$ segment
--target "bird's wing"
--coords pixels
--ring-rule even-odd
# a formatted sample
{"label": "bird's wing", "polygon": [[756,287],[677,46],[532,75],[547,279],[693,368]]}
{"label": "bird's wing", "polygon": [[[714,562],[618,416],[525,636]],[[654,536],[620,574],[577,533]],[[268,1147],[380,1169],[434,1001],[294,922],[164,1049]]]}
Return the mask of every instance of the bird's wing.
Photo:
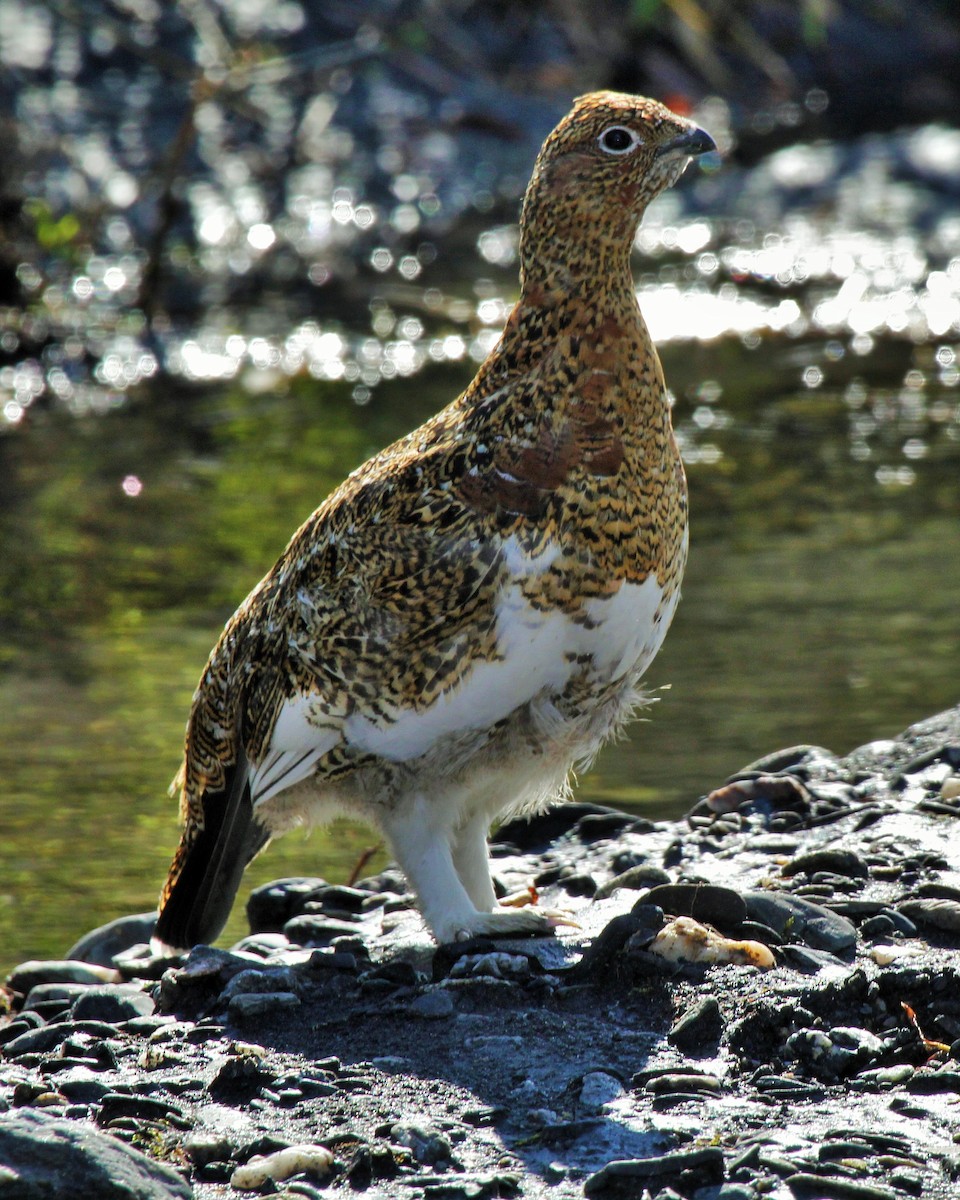
{"label": "bird's wing", "polygon": [[258,731],[270,720],[261,755],[251,760],[251,794],[255,806],[313,775],[319,760],[348,736],[359,720],[391,725],[399,712],[426,707],[431,699],[455,685],[469,668],[475,640],[494,637],[495,597],[500,570],[499,554],[465,531],[439,531],[413,523],[385,522],[342,533],[327,548],[336,550],[334,569],[323,569],[321,550],[305,559],[301,571],[292,573],[271,603],[274,654],[262,655],[248,665],[244,724]]}

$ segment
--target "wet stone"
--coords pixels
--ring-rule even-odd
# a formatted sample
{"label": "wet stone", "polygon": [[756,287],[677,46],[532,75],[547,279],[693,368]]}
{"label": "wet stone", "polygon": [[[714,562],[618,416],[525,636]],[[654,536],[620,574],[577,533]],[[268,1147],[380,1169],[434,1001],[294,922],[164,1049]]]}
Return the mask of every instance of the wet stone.
{"label": "wet stone", "polygon": [[44,1112],[26,1110],[15,1114],[6,1114],[0,1125],[0,1172],[9,1171],[17,1182],[13,1191],[0,1173],[0,1188],[8,1194],[22,1197],[95,1196],[100,1200],[126,1200],[133,1195],[142,1200],[188,1200],[193,1192],[184,1179],[170,1168],[153,1160],[115,1138]]}
{"label": "wet stone", "polygon": [[723,1019],[719,1004],[715,997],[707,997],[686,1011],[673,1026],[668,1035],[669,1042],[685,1054],[694,1055],[698,1053],[705,1055],[714,1053],[723,1029]]}
{"label": "wet stone", "polygon": [[89,932],[76,942],[67,953],[66,958],[107,967],[112,966],[115,956],[128,953],[136,947],[148,943],[153,935],[156,919],[156,912],[150,912],[120,917]]}
{"label": "wet stone", "polygon": [[720,1080],[714,1075],[690,1072],[671,1072],[654,1077],[648,1080],[645,1086],[646,1091],[656,1095],[668,1093],[700,1093],[718,1095],[721,1090]]}
{"label": "wet stone", "polygon": [[410,1002],[408,1010],[413,1016],[425,1019],[441,1019],[449,1017],[455,1012],[455,1002],[453,996],[446,990],[435,990],[423,993]]}
{"label": "wet stone", "polygon": [[888,1188],[871,1182],[862,1182],[804,1172],[797,1172],[787,1176],[785,1182],[797,1200],[897,1200],[897,1194]]}
{"label": "wet stone", "polygon": [[657,906],[670,916],[689,916],[700,922],[713,925],[723,933],[736,934],[747,916],[747,907],[742,896],[732,889],[708,884],[667,884],[652,888],[643,898],[644,903]]}
{"label": "wet stone", "polygon": [[[643,890],[670,882],[670,875],[660,867],[645,862],[641,862],[620,869],[618,874],[597,889],[596,899],[603,899],[613,895],[618,889]],[[613,865],[615,870],[619,861],[626,856],[620,855],[615,857]]]}
{"label": "wet stone", "polygon": [[856,928],[847,918],[822,906],[795,896],[783,893],[752,891],[743,894],[749,918],[768,925],[782,936],[789,935],[791,941],[800,940],[814,949],[837,953],[856,945]]}
{"label": "wet stone", "polygon": [[589,1197],[636,1197],[645,1187],[653,1194],[680,1181],[683,1195],[698,1188],[720,1183],[723,1178],[723,1153],[719,1148],[709,1147],[691,1151],[683,1151],[646,1158],[612,1161],[589,1177],[584,1184],[584,1194]]}
{"label": "wet stone", "polygon": [[584,873],[575,873],[562,878],[561,883],[564,890],[570,895],[575,896],[592,897],[597,891],[598,884],[592,875]]}
{"label": "wet stone", "polygon": [[88,990],[88,985],[78,984],[50,983],[39,984],[31,988],[24,1000],[23,1011],[27,1012],[31,1011],[47,1015],[51,1013],[66,1011],[74,1002]]}
{"label": "wet stone", "polygon": [[590,814],[583,817],[578,821],[573,831],[580,841],[588,844],[601,839],[614,837],[628,827],[635,832],[646,833],[654,829],[651,822],[631,817],[621,812],[612,811],[603,813]]}
{"label": "wet stone", "polygon": [[633,819],[620,812],[605,806],[578,801],[557,806],[527,818],[516,818],[501,825],[491,840],[491,846],[506,842],[520,852],[542,852],[574,828],[584,817],[597,816],[611,816],[622,824],[625,819],[628,823]]}
{"label": "wet stone", "polygon": [[230,1018],[237,1021],[244,1022],[267,1016],[272,1016],[300,1007],[301,1003],[300,997],[290,991],[275,991],[271,992],[249,992],[236,995],[230,998],[228,1009]]}
{"label": "wet stone", "polygon": [[119,982],[120,977],[114,969],[68,960],[31,960],[16,967],[9,975],[6,982],[11,991],[25,995],[39,984],[65,984],[94,985]]}
{"label": "wet stone", "polygon": [[290,942],[303,947],[317,947],[328,946],[335,938],[356,932],[356,925],[350,921],[338,918],[316,915],[302,915],[293,918],[284,925],[283,932]]}
{"label": "wet stone", "polygon": [[581,1107],[589,1111],[599,1111],[604,1106],[620,1098],[624,1093],[624,1086],[620,1079],[606,1071],[591,1071],[583,1076],[578,1099]]}
{"label": "wet stone", "polygon": [[789,944],[780,946],[777,952],[780,959],[801,972],[808,973],[816,973],[826,968],[844,968],[848,966],[842,960],[824,950],[820,950],[801,945]]}
{"label": "wet stone", "polygon": [[370,895],[369,891],[343,885],[329,885],[316,891],[305,904],[302,911],[306,913],[351,914],[355,915],[361,913]]}
{"label": "wet stone", "polygon": [[112,1023],[122,1022],[139,1017],[152,1015],[155,1009],[153,997],[137,987],[114,986],[91,987],[74,1001],[71,1015],[78,1020],[100,1020]]}
{"label": "wet stone", "polygon": [[960,933],[960,901],[938,898],[924,898],[922,899],[905,901],[898,905],[897,911],[915,923],[926,928],[954,934]]}

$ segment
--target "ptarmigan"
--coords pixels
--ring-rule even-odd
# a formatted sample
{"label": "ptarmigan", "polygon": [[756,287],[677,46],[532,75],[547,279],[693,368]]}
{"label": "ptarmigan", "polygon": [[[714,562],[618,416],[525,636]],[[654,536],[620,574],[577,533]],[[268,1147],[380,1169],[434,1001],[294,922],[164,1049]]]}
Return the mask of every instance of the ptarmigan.
{"label": "ptarmigan", "polygon": [[687,491],[660,363],[638,306],[628,258],[647,203],[676,181],[692,157],[715,148],[709,135],[654,100],[604,91],[581,97],[544,143],[523,201],[520,242],[521,292],[500,339],[466,391],[435,417],[355,470],[296,532],[279,560],[231,618],[211,655],[194,697],[179,776],[183,834],[162,895],[154,945],[169,951],[213,940],[224,926],[246,864],[277,834],[339,814],[366,819],[382,831],[416,894],[422,917],[440,943],[472,936],[550,932],[557,918],[538,909],[497,907],[485,842],[492,820],[538,810],[565,794],[568,776],[628,720],[640,699],[639,681],[661,644],[675,610],[687,551]]}

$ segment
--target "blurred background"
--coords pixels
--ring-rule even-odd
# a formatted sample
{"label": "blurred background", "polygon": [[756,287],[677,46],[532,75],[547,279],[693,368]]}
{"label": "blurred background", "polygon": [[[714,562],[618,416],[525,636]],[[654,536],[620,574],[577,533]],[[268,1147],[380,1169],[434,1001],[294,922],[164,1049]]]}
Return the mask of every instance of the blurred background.
{"label": "blurred background", "polygon": [[[958,701],[960,538],[960,13],[954,0],[558,0],[323,0],[0,0],[0,966],[65,952],[76,936],[104,920],[153,906],[177,838],[176,804],[167,797],[194,685],[222,625],[305,517],[351,468],[455,397],[494,343],[516,294],[518,205],[540,141],[579,93],[604,86],[653,95],[700,121],[721,147],[652,207],[639,234],[634,264],[640,302],[663,357],[691,485],[692,552],[679,616],[647,679],[658,704],[580,783],[580,798],[674,816],[744,763],[787,744],[815,742],[842,753]],[[288,873],[345,879],[372,835],[343,825],[271,846],[243,886]],[[244,929],[240,903],[229,934]]]}

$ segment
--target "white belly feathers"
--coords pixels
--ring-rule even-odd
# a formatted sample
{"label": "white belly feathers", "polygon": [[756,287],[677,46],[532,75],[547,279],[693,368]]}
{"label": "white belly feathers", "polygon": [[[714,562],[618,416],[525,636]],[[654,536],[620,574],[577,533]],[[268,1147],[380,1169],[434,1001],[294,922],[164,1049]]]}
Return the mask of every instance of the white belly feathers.
{"label": "white belly feathers", "polygon": [[[250,771],[253,804],[260,804],[311,776],[320,757],[342,741],[355,749],[400,764],[424,755],[441,740],[488,729],[538,696],[549,702],[560,696],[575,672],[582,672],[586,661],[601,685],[630,678],[635,684],[656,654],[668,629],[679,596],[676,589],[666,602],[656,579],[650,576],[640,584],[625,582],[612,596],[592,599],[586,606],[589,622],[578,622],[562,611],[535,609],[525,598],[518,583],[506,587],[497,606],[498,645],[501,655],[496,661],[477,662],[458,685],[421,710],[396,706],[386,719],[373,719],[356,712],[336,726],[321,714],[315,696],[290,697],[281,708],[266,756]],[[528,576],[547,569],[550,555],[525,561]],[[516,573],[520,555],[514,548],[510,565]]]}

